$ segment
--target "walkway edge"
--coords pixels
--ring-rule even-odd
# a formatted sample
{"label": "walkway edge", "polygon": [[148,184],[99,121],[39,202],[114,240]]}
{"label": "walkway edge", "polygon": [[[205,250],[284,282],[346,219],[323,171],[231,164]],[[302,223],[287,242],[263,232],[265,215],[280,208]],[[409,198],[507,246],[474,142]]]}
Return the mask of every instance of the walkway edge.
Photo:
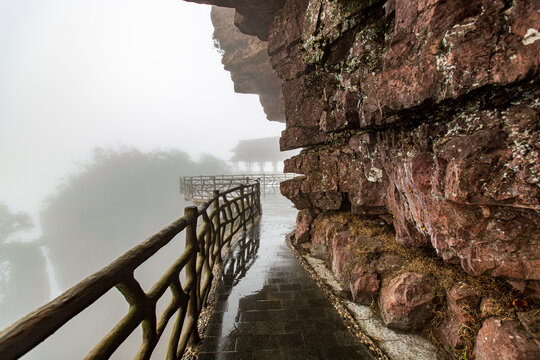
{"label": "walkway edge", "polygon": [[[223,268],[223,263],[219,267],[214,269],[213,278],[206,306],[201,312],[199,316],[199,320],[197,326],[201,342],[197,344],[188,346],[185,351],[182,357],[182,360],[195,360],[198,358],[200,347],[204,338],[209,322],[213,316],[217,299],[215,297],[216,290],[219,284]],[[237,233],[226,246],[222,248],[221,256],[224,260],[225,257],[236,242],[243,236],[261,219],[261,215],[259,215],[252,224],[248,224],[245,232]]]}
{"label": "walkway edge", "polygon": [[287,236],[286,241],[289,248],[327,296],[342,318],[347,327],[367,346],[376,358],[387,360],[430,360],[437,359],[437,350],[428,340],[418,335],[399,333],[384,326],[368,306],[358,304],[335,295],[345,292],[332,272],[325,266],[324,261],[301,253],[292,243],[294,232]]}

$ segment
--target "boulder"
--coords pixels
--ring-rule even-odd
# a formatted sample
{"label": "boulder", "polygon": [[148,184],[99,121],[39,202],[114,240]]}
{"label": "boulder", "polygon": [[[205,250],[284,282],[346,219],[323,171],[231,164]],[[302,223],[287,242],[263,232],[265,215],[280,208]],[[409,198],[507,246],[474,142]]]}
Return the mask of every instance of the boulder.
{"label": "boulder", "polygon": [[296,221],[295,238],[297,243],[302,243],[306,242],[310,240],[310,234],[311,226],[315,218],[315,213],[310,209],[305,209],[298,212]]}
{"label": "boulder", "polygon": [[368,305],[375,299],[378,294],[380,287],[380,281],[376,272],[369,269],[369,267],[363,264],[357,266],[350,275],[349,286],[352,296],[353,301],[361,304]]}
{"label": "boulder", "polygon": [[409,272],[400,275],[390,281],[381,291],[380,304],[381,314],[385,325],[391,328],[408,331],[421,331],[434,315],[435,304],[435,284],[432,278],[427,275]]}
{"label": "boulder", "polygon": [[473,316],[477,311],[481,298],[477,291],[462,283],[457,283],[451,289],[447,291],[447,300],[450,312],[450,316],[444,320],[437,330],[438,339],[443,344],[458,349],[465,347],[467,337],[471,338],[472,334],[467,334],[469,328],[473,328],[476,320]]}
{"label": "boulder", "polygon": [[536,343],[531,335],[523,328],[519,322],[512,320],[504,320],[493,318],[485,320],[478,334],[474,354],[477,360],[492,360],[496,359],[507,360],[536,360],[540,358],[540,348]]}
{"label": "boulder", "polygon": [[329,245],[329,249],[331,254],[331,269],[337,278],[342,281],[346,280],[343,273],[345,268],[350,262],[352,255],[348,248],[352,236],[351,232],[347,230],[348,231],[341,231],[337,232],[330,238],[328,238]]}
{"label": "boulder", "polygon": [[327,260],[329,256],[328,246],[318,243],[317,244],[313,244],[310,248],[310,252],[313,257],[323,260]]}

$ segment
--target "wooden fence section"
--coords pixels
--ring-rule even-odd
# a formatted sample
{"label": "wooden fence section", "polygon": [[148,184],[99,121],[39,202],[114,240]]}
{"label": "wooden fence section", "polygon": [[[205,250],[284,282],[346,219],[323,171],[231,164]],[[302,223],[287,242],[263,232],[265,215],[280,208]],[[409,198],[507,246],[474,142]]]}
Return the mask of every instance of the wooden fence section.
{"label": "wooden fence section", "polygon": [[[252,224],[261,213],[259,182],[247,185],[243,184],[223,192],[215,191],[212,197],[199,207],[192,206],[185,208],[185,215],[129,251],[102,269],[87,278],[47,304],[31,313],[0,333],[0,359],[9,360],[21,357],[114,287],[120,291],[129,305],[129,311],[84,359],[108,359],[135,329],[142,324],[143,336],[141,345],[135,359],[149,359],[170,320],[177,314],[169,340],[166,360],[180,359],[189,343],[196,343],[200,341],[197,328],[199,314],[206,304],[213,277],[214,267],[222,263],[221,251],[239,231],[245,231],[248,224]],[[148,292],[144,291],[134,276],[134,271],[185,229],[185,250],[153,286]],[[169,287],[172,294],[172,298],[158,319],[156,315],[156,304]],[[180,274],[184,270],[186,280],[182,281]]]}
{"label": "wooden fence section", "polygon": [[263,192],[279,189],[279,186],[282,181],[293,178],[294,174],[268,174],[263,173],[259,174],[243,174],[231,175],[180,177],[180,192],[185,200],[197,202],[204,201],[212,196],[213,190],[227,190],[241,183],[249,183],[259,182]]}

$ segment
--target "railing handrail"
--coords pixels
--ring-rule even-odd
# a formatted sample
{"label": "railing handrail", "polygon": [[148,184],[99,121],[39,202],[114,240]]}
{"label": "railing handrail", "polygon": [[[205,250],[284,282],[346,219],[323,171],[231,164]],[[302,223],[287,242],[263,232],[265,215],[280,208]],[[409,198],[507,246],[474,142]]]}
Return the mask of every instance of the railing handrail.
{"label": "railing handrail", "polygon": [[249,184],[259,182],[263,193],[267,188],[271,188],[275,189],[279,186],[280,182],[294,177],[294,174],[274,173],[260,173],[258,174],[240,174],[218,175],[207,176],[203,175],[199,176],[183,176],[179,177],[180,193],[186,200],[197,202],[205,201],[210,197],[213,190],[217,188],[221,190],[235,186],[242,181]]}
{"label": "railing handrail", "polygon": [[275,175],[279,176],[286,175],[285,173],[275,172],[277,173],[258,173],[236,174],[231,174],[209,175],[200,175],[188,176],[184,176],[182,177],[189,178],[206,178],[217,177],[215,178],[224,177],[232,177],[236,178],[255,177],[270,176]]}
{"label": "railing handrail", "polygon": [[294,174],[280,173],[256,173],[252,174],[241,174],[221,175],[217,175],[207,176],[203,175],[195,176],[180,176],[180,179],[205,180],[210,180],[212,179],[221,180],[225,179],[226,180],[232,179],[237,180],[241,180],[245,179],[249,181],[256,181],[263,178],[291,178],[295,176]]}
{"label": "railing handrail", "polygon": [[[214,191],[214,195],[197,208],[193,206],[185,208],[185,215],[125,253],[105,267],[80,282],[53,300],[14,323],[0,333],[0,360],[16,359],[28,352],[114,287],[123,294],[130,306],[129,311],[111,332],[93,349],[86,359],[107,359],[141,323],[152,326],[143,326],[143,343],[136,358],[148,359],[172,316],[178,312],[177,324],[170,338],[167,359],[180,359],[189,341],[198,341],[197,324],[198,315],[206,303],[206,298],[213,275],[214,266],[221,263],[221,249],[241,230],[245,231],[248,222],[253,223],[261,213],[259,182],[250,185],[242,184],[222,192]],[[134,276],[134,271],[185,229],[186,231],[186,246],[183,252],[147,293],[143,291]],[[158,323],[155,315],[156,303],[169,287],[174,298],[162,313]],[[186,276],[183,286],[179,274],[185,268]],[[200,217],[203,224],[197,234],[197,222]],[[229,199],[228,196],[238,192],[239,196]],[[208,209],[212,204],[213,208],[209,214]]]}

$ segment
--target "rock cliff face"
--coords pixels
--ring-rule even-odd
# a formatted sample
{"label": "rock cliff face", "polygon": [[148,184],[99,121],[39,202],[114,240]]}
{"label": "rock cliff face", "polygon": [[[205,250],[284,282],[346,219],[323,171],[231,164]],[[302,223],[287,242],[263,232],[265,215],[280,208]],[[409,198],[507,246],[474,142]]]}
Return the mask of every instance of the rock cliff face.
{"label": "rock cliff face", "polygon": [[237,93],[258,94],[260,101],[269,120],[285,122],[284,106],[281,89],[281,81],[277,76],[271,66],[267,50],[267,42],[261,41],[257,37],[246,35],[240,32],[234,24],[235,14],[234,9],[213,7],[211,14],[212,22],[215,28],[214,37],[217,46],[223,53],[222,62],[226,70],[230,72]]}
{"label": "rock cliff face", "polygon": [[[271,64],[282,82],[286,126],[281,139],[281,150],[304,148],[300,154],[285,162],[285,171],[303,175],[282,183],[281,191],[299,208],[297,239],[310,251],[325,259],[359,301],[377,301],[387,325],[411,331],[431,327],[434,338],[463,352],[472,351],[475,336],[479,330],[483,337],[474,350],[477,358],[492,358],[494,342],[519,332],[521,340],[499,349],[514,359],[537,359],[539,337],[520,315],[538,308],[540,296],[540,76],[540,2],[523,0],[350,0],[202,1],[236,8],[235,22],[241,30],[266,41]],[[456,282],[472,292],[474,301],[457,306]],[[531,322],[539,324],[538,311]],[[243,72],[243,64],[234,71]]]}

